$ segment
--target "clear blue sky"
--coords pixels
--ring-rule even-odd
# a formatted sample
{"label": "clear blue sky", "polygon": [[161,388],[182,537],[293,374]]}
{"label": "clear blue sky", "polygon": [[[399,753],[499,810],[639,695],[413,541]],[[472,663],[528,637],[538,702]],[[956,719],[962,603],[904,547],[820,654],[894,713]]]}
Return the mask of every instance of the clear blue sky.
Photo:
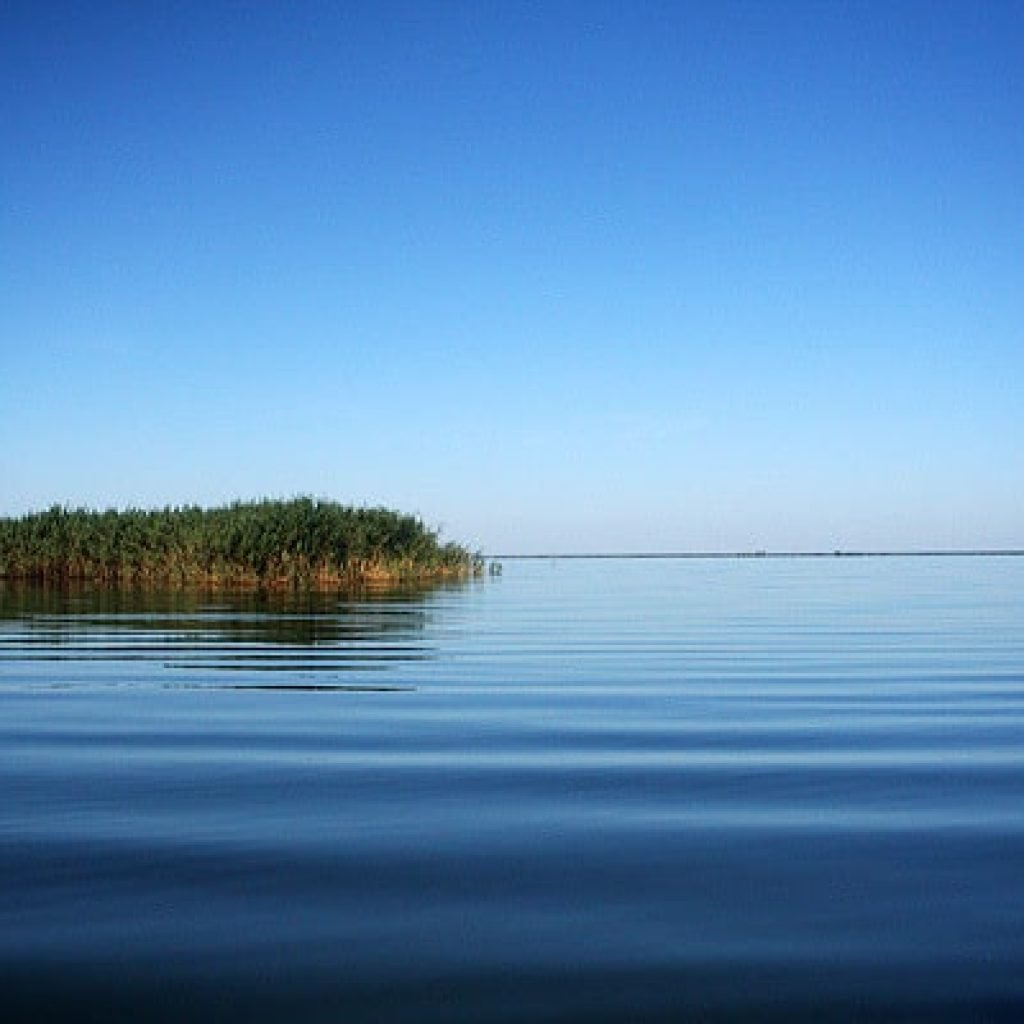
{"label": "clear blue sky", "polygon": [[400,507],[489,552],[1024,546],[1024,3],[822,3],[271,3],[73,3],[0,1],[0,515],[53,504],[143,505],[305,494]]}

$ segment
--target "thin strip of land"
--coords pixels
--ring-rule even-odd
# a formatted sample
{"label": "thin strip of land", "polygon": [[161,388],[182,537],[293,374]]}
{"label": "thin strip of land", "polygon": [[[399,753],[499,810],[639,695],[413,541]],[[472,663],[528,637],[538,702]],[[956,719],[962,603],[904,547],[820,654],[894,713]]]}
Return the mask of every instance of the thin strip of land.
{"label": "thin strip of land", "polygon": [[301,587],[339,589],[366,584],[478,576],[484,567],[482,557],[453,542],[442,542],[437,531],[426,527],[419,518],[384,508],[357,507],[308,497],[285,500],[238,501],[211,509],[190,505],[154,509],[96,510],[58,506],[16,518],[0,518],[0,579],[47,583],[86,582],[119,585],[177,585],[207,587]]}
{"label": "thin strip of land", "polygon": [[705,551],[649,552],[560,553],[516,554],[502,553],[488,554],[486,558],[506,560],[588,559],[623,560],[650,559],[736,559],[769,558],[779,559],[852,557],[863,558],[950,557],[1024,557],[1024,549],[927,549],[796,551]]}

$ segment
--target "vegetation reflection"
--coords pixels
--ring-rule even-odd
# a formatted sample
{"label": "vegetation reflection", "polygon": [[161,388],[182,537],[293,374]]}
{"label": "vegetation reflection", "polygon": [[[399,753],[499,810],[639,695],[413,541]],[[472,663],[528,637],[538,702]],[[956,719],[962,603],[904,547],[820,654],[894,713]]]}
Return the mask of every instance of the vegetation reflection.
{"label": "vegetation reflection", "polygon": [[466,584],[444,579],[351,589],[339,594],[312,590],[217,590],[132,588],[74,584],[57,586],[0,581],[0,659],[8,661],[156,662],[172,668],[332,671],[386,667],[390,664],[434,657],[434,646],[427,638],[439,595]]}

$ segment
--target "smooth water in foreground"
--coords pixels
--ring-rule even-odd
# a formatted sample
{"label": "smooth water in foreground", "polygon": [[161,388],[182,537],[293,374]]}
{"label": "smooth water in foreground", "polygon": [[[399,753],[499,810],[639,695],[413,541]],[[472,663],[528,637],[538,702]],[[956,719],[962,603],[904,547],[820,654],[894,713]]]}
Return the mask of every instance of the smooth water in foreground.
{"label": "smooth water in foreground", "polygon": [[890,558],[506,562],[504,576],[454,587],[375,598],[275,598],[0,590],[0,997],[4,1019],[373,1021],[1024,1020],[1024,558]]}

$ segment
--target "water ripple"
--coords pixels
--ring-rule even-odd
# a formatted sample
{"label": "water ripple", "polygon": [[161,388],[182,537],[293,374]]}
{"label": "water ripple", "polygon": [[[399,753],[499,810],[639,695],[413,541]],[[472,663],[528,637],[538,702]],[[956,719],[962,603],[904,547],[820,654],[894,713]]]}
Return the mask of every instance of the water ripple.
{"label": "water ripple", "polygon": [[0,759],[4,797],[0,821],[0,977],[14,1018],[325,1020],[367,1021],[1020,1020],[1024,1003],[1024,559],[510,563],[495,581],[417,593],[333,596],[35,593],[0,589]]}

